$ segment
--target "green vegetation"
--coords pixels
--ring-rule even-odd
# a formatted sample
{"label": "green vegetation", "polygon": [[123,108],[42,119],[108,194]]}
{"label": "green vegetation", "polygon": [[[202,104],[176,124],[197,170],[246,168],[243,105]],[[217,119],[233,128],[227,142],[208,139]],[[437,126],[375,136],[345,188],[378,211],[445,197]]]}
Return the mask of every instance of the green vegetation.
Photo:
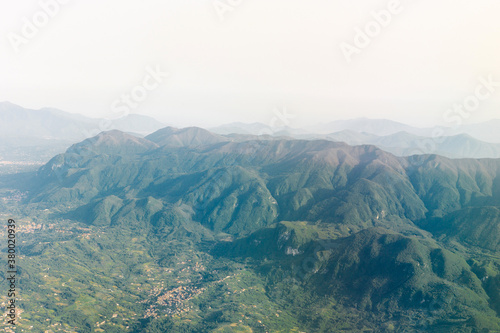
{"label": "green vegetation", "polygon": [[42,332],[481,332],[500,332],[500,261],[499,250],[500,160],[450,160],[437,156],[399,158],[370,146],[353,146],[325,141],[278,140],[231,142],[201,129],[163,130],[142,140],[114,130],[77,144],[45,165],[35,174],[0,178],[1,209],[19,220],[21,312],[19,330]]}

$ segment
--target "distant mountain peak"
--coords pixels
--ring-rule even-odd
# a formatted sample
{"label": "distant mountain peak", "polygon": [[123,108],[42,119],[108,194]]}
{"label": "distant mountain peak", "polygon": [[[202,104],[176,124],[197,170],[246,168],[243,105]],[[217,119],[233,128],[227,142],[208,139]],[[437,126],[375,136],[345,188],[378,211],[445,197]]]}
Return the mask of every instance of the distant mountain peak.
{"label": "distant mountain peak", "polygon": [[[0,102],[0,138],[6,137],[11,138],[32,138],[34,141],[33,145],[36,145],[38,139],[52,139],[71,142],[77,142],[87,138],[98,131],[103,131],[101,123],[102,119],[91,118],[78,114],[70,113],[54,108],[43,108],[36,110],[25,108],[10,102]],[[110,121],[110,126],[106,129],[117,129],[126,132],[131,132],[146,135],[164,127],[165,125],[150,117],[142,115],[131,114],[124,117]]]}
{"label": "distant mountain peak", "polygon": [[74,145],[68,149],[68,152],[77,152],[82,149],[87,150],[91,150],[97,153],[110,153],[114,154],[143,152],[148,150],[157,148],[159,146],[148,140],[131,135],[118,130],[109,130],[111,131],[102,132],[94,137],[85,140],[79,143]]}
{"label": "distant mountain peak", "polygon": [[179,129],[172,127],[166,127],[155,132],[147,136],[146,139],[151,141],[160,146],[177,147],[194,147],[230,141],[230,139],[198,127],[190,127]]}

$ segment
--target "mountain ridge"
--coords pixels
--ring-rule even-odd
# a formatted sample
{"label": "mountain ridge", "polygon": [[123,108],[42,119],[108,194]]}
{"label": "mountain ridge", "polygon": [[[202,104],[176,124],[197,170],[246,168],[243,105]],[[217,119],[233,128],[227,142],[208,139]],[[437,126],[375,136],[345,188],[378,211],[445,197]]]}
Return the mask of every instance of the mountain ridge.
{"label": "mountain ridge", "polygon": [[[486,332],[500,329],[500,297],[497,286],[500,280],[500,261],[495,254],[500,240],[497,234],[500,202],[500,159],[452,159],[434,154],[398,157],[373,145],[350,145],[329,140],[261,139],[247,135],[235,140],[197,128],[164,128],[143,139],[117,130],[105,132],[76,144],[41,167],[36,175],[18,177],[14,183],[27,192],[19,206],[51,221],[61,221],[59,226],[79,225],[82,231],[74,236],[68,232],[51,242],[52,233],[37,235],[24,251],[32,260],[26,260],[26,273],[43,279],[35,262],[50,262],[51,275],[63,277],[76,270],[95,289],[106,292],[114,304],[120,304],[130,317],[152,313],[178,314],[181,307],[191,322],[169,315],[136,322],[134,332],[156,327],[156,333],[181,327],[194,331],[227,329],[246,316],[255,316],[271,330],[325,332],[345,331],[458,332]],[[67,312],[59,304],[75,304],[87,310],[71,293],[59,293],[55,301],[47,301],[48,307],[68,316],[62,322],[86,321],[85,316]],[[37,294],[55,294],[45,283],[29,279],[26,295],[32,304],[38,305]],[[112,316],[96,291],[85,289],[84,294],[95,303],[91,307]],[[88,285],[66,279],[64,283],[80,290]],[[161,290],[146,295],[142,290],[147,282],[149,290]],[[182,299],[182,307],[164,299]],[[257,324],[244,322],[257,331]],[[101,320],[89,313],[94,323]],[[212,268],[203,270],[200,262]]]}

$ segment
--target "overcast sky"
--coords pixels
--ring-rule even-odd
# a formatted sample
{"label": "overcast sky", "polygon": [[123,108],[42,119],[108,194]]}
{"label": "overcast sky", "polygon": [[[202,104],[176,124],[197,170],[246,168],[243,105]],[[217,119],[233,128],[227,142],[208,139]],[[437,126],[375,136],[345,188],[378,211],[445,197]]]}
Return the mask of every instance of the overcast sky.
{"label": "overcast sky", "polygon": [[[90,116],[111,118],[127,112],[149,115],[169,124],[180,126],[192,125],[209,126],[236,121],[269,123],[276,120],[276,112],[286,116],[279,121],[295,126],[355,117],[388,118],[416,125],[446,124],[446,117],[459,116],[466,122],[476,122],[500,117],[500,86],[486,87],[481,80],[500,81],[500,0],[404,0],[398,1],[300,0],[70,0],[14,1],[0,0],[0,101],[9,101],[30,108],[53,107]],[[448,111],[454,104],[469,103],[470,112]],[[359,31],[367,29],[371,36],[360,36]]]}

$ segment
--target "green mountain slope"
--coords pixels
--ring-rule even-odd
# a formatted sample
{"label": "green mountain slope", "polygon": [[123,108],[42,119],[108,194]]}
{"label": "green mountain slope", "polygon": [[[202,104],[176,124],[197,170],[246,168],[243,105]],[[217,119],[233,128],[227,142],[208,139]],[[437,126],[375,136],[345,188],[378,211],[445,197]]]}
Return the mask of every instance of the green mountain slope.
{"label": "green mountain slope", "polygon": [[[91,307],[105,308],[95,290],[114,285],[106,299],[128,298],[127,311],[143,314],[127,325],[133,332],[171,327],[173,331],[230,331],[233,327],[261,332],[398,331],[482,332],[499,330],[500,298],[497,291],[500,261],[496,254],[498,247],[498,208],[500,204],[500,160],[449,159],[434,155],[398,157],[372,146],[352,146],[328,141],[277,140],[244,140],[232,141],[203,130],[165,128],[143,139],[116,131],[106,132],[73,146],[65,153],[55,157],[26,182],[30,193],[19,209],[30,213],[40,212],[40,220],[73,223],[88,229],[92,242],[83,247],[81,236],[56,241],[47,233],[45,243],[27,245],[29,257],[57,266],[57,273],[62,276],[75,269],[73,261],[79,259],[88,269],[78,268],[78,274],[88,281],[96,259],[105,267],[96,272],[94,292],[65,281],[92,298]],[[149,295],[132,292],[125,285],[133,286],[147,274]],[[79,304],[84,301],[69,296],[49,306],[68,315],[57,304]],[[34,279],[28,298],[34,301],[40,292]],[[56,265],[55,246],[67,259]],[[26,271],[40,279],[35,266],[27,263]],[[199,262],[187,270],[186,259]],[[99,321],[94,311],[85,316]],[[184,267],[172,276],[170,269]],[[91,305],[77,305],[79,310]],[[201,261],[206,269],[199,271]]]}

